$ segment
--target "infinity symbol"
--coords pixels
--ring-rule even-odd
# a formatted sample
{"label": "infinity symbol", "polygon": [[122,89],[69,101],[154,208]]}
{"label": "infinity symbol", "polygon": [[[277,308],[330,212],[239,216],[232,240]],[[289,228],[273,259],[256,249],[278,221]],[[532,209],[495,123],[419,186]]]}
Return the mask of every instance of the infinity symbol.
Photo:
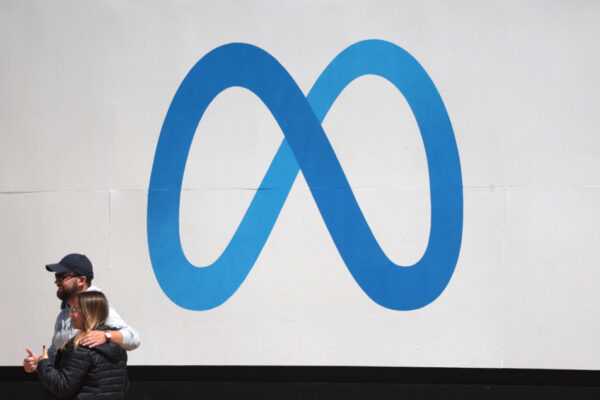
{"label": "infinity symbol", "polygon": [[[432,81],[416,60],[401,48],[391,43],[378,40],[357,42],[339,54],[322,73],[306,98],[287,71],[271,55],[252,45],[236,43],[218,47],[201,59],[188,74],[177,91],[165,119],[157,146],[148,193],[147,227],[149,251],[155,275],[163,291],[173,302],[186,309],[205,310],[217,307],[230,298],[243,282],[262,250],[298,173],[301,169],[324,221],[339,252],[355,280],[371,299],[382,306],[396,310],[413,310],[429,304],[441,294],[452,276],[460,251],[463,217],[462,181],[459,155],[450,121],[443,103]],[[422,258],[414,265],[407,267],[397,266],[384,254],[365,220],[337,158],[320,124],[337,97],[352,80],[367,74],[378,75],[388,80],[404,95],[415,117],[423,139],[429,170],[431,206],[431,225],[428,246]],[[225,250],[213,264],[199,269],[187,261],[181,246],[179,228],[180,195],[186,162],[195,131],[205,111],[214,98],[225,89],[235,86],[246,88],[256,94],[273,114],[285,137],[239,226]]]}

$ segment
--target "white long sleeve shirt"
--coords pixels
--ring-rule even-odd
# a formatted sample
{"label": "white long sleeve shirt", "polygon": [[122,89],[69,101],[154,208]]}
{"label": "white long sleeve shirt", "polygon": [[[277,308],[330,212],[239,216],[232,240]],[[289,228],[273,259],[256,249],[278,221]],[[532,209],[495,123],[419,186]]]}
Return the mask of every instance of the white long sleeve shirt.
{"label": "white long sleeve shirt", "polygon": [[[61,304],[61,310],[58,315],[56,321],[51,345],[48,351],[48,355],[51,361],[54,362],[55,353],[63,344],[67,342],[77,334],[80,330],[72,328],[72,323],[67,302],[63,301]],[[109,315],[104,325],[108,326],[117,330],[123,335],[123,342],[121,347],[128,351],[136,349],[140,344],[140,339],[138,333],[132,328],[128,326],[113,307],[109,303]],[[85,291],[95,291],[102,292],[97,286],[91,286]]]}

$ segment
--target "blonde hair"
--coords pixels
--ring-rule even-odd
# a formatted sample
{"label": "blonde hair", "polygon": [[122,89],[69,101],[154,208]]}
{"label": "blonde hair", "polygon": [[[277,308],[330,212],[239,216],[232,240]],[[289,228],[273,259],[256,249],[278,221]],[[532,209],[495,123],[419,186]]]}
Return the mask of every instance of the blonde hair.
{"label": "blonde hair", "polygon": [[85,335],[99,326],[105,323],[108,317],[109,309],[108,301],[103,293],[96,291],[88,291],[80,293],[75,296],[78,300],[83,318],[83,327],[74,339],[74,350],[76,350],[80,341]]}

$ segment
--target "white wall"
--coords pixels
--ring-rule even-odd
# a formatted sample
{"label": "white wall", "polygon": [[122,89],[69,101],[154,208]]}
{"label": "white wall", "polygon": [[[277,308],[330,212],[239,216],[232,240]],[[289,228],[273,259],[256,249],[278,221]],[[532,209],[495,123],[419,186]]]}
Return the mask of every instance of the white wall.
{"label": "white wall", "polygon": [[[49,342],[58,306],[52,276],[42,267],[70,252],[84,252],[94,263],[98,284],[127,321],[139,331],[143,345],[129,356],[133,365],[356,365],[600,369],[600,277],[598,257],[600,217],[600,56],[595,42],[599,35],[600,4],[593,1],[436,1],[414,2],[386,1],[12,1],[0,2],[0,266],[0,301],[4,326],[0,365],[20,365],[27,346],[36,349]],[[464,188],[464,228],[461,254],[453,277],[443,294],[429,306],[413,311],[393,311],[374,304],[358,287],[338,254],[302,175],[298,177],[271,235],[246,281],[225,304],[210,311],[189,311],[175,305],[164,294],[155,279],[148,254],[146,231],[147,192],[156,144],[167,109],[182,79],[199,58],[222,43],[247,42],[267,50],[290,72],[305,94],[331,59],[350,44],[369,38],[386,39],[406,49],[419,61],[436,84],[452,120],[461,160]],[[416,123],[403,96],[381,79],[366,76],[351,84],[335,103],[323,124],[374,234],[391,260],[406,265],[418,260],[427,245],[429,222],[427,163]],[[216,98],[198,128],[187,165],[180,217],[183,246],[189,260],[198,266],[213,262],[227,245],[260,182],[283,136],[266,107],[248,91],[232,88]]]}

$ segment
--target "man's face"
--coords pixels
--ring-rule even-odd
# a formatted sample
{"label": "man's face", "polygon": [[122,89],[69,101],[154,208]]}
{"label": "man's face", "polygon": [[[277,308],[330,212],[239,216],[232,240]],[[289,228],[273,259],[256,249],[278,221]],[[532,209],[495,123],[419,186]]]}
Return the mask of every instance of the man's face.
{"label": "man's face", "polygon": [[77,294],[80,290],[80,283],[81,277],[72,272],[67,272],[63,273],[55,273],[55,283],[57,286],[57,297],[61,300],[65,301],[70,299],[73,295]]}

